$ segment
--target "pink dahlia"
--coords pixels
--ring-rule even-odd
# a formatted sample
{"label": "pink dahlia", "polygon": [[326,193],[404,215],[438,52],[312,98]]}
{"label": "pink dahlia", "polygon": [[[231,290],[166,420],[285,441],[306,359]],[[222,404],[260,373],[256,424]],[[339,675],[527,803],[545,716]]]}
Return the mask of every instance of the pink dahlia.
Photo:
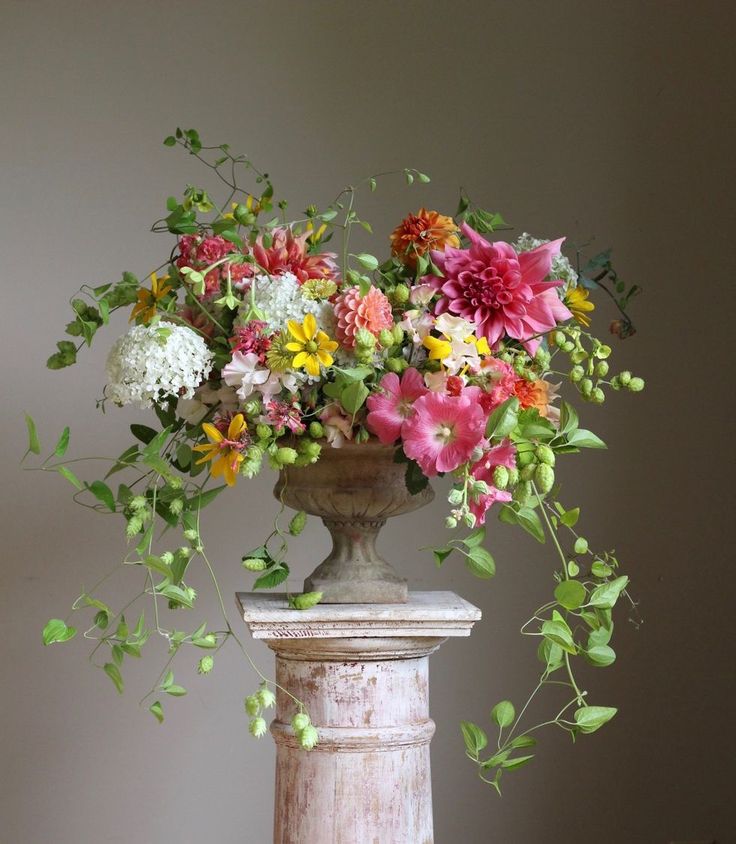
{"label": "pink dahlia", "polygon": [[404,422],[401,431],[404,452],[410,458],[415,460],[428,477],[438,473],[451,471],[470,459],[472,452],[482,442],[486,418],[477,398],[477,390],[468,390],[458,396],[429,392],[421,396],[414,402],[412,415]]}
{"label": "pink dahlia", "polygon": [[515,459],[516,449],[510,441],[506,441],[484,453],[483,457],[472,467],[471,472],[476,479],[484,481],[489,489],[488,493],[479,497],[475,500],[471,500],[470,508],[480,526],[484,523],[487,510],[497,501],[508,502],[512,497],[509,492],[496,488],[493,484],[493,476],[496,466],[503,466],[509,469],[515,467],[516,463]]}
{"label": "pink dahlia", "polygon": [[355,286],[347,290],[337,298],[334,308],[335,315],[337,319],[336,332],[337,339],[345,348],[353,348],[355,344],[355,334],[361,328],[365,328],[376,337],[384,329],[391,329],[393,325],[392,310],[388,299],[383,292],[376,288],[371,287],[365,296],[361,296],[359,288]]}
{"label": "pink dahlia", "polygon": [[385,373],[380,383],[381,392],[370,395],[367,400],[368,412],[365,425],[383,444],[392,444],[400,435],[403,423],[411,415],[413,402],[427,392],[421,375],[415,368],[407,368],[400,379],[395,373]]}
{"label": "pink dahlia", "polygon": [[338,274],[335,253],[308,254],[307,242],[310,232],[296,235],[287,227],[273,228],[271,246],[267,247],[263,246],[263,237],[259,236],[252,250],[258,265],[270,275],[277,275],[287,272],[293,273],[301,285],[310,279],[336,279]]}
{"label": "pink dahlia", "polygon": [[490,243],[464,223],[461,231],[471,241],[468,249],[459,249],[447,245],[443,251],[432,251],[432,258],[443,274],[442,278],[429,276],[425,279],[441,294],[434,311],[439,314],[449,311],[475,323],[478,335],[485,336],[492,348],[506,335],[521,342],[531,355],[536,351],[540,341],[534,335],[548,332],[561,322],[573,316],[554,290],[565,283],[561,280],[543,281],[550,273],[552,258],[558,255],[564,238],[544,244],[530,251],[518,254],[510,244],[500,241]]}

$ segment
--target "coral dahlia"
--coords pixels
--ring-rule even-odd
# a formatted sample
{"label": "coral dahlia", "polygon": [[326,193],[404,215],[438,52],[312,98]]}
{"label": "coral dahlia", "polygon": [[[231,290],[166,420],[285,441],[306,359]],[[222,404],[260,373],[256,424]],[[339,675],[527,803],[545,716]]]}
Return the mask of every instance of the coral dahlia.
{"label": "coral dahlia", "polygon": [[364,328],[377,337],[381,330],[393,328],[392,308],[389,301],[383,292],[372,286],[365,295],[361,296],[359,289],[356,285],[339,296],[335,303],[334,310],[337,321],[335,332],[338,339],[345,348],[353,348],[355,344],[355,335],[359,329]]}
{"label": "coral dahlia", "polygon": [[398,225],[390,236],[392,253],[410,266],[415,265],[417,257],[423,255],[430,250],[441,250],[448,246],[459,247],[458,228],[451,217],[443,215],[436,211],[429,211],[424,208],[420,208],[417,214],[410,214]]}
{"label": "coral dahlia", "polygon": [[294,235],[290,228],[280,227],[271,232],[272,241],[269,247],[264,246],[263,237],[259,236],[252,250],[253,255],[262,270],[273,276],[289,272],[295,276],[301,285],[311,279],[335,279],[338,274],[336,255],[332,253],[308,254],[307,241],[311,233],[307,232],[300,235]]}
{"label": "coral dahlia", "polygon": [[521,342],[530,354],[534,354],[540,342],[534,335],[548,332],[560,322],[572,318],[571,314],[554,289],[564,283],[560,280],[544,281],[549,273],[553,257],[557,256],[564,238],[545,244],[519,255],[509,243],[498,241],[491,244],[464,223],[461,231],[471,241],[468,249],[459,249],[449,246],[443,251],[432,251],[432,258],[443,274],[443,278],[425,277],[441,295],[435,310],[438,315],[448,311],[476,323],[478,335],[483,335],[492,347],[506,335]]}

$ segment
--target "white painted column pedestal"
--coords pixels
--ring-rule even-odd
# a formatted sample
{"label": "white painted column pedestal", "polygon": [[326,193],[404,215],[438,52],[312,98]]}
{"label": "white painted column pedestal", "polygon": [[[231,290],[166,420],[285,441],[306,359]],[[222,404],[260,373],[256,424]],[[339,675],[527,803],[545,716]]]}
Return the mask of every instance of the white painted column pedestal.
{"label": "white painted column pedestal", "polygon": [[276,654],[276,682],[303,702],[319,734],[319,745],[309,753],[299,748],[289,724],[297,709],[289,696],[277,690],[276,716],[270,728],[277,745],[274,844],[433,844],[432,804],[429,745],[436,726],[429,716],[428,657],[449,637],[468,636],[481,611],[451,592],[411,592],[406,604],[321,604],[304,612],[290,609],[284,595],[239,593],[237,597],[253,637],[264,641]]}

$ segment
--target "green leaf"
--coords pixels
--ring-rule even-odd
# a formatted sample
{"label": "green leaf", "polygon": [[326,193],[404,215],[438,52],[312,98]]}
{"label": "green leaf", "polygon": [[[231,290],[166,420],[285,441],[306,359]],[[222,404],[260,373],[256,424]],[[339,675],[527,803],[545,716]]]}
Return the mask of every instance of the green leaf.
{"label": "green leaf", "polygon": [[187,694],[187,690],[183,687],[175,684],[170,684],[165,690],[166,694],[173,696],[183,696]]}
{"label": "green leaf", "polygon": [[362,381],[355,381],[342,390],[340,400],[343,407],[347,412],[353,415],[362,407],[370,392]]}
{"label": "green leaf", "polygon": [[586,650],[584,655],[590,663],[597,667],[606,667],[612,664],[616,658],[616,653],[609,645],[595,645]]}
{"label": "green leaf", "polygon": [[123,694],[124,684],[122,676],[118,666],[113,663],[105,663],[103,669],[110,678],[117,689],[118,693]]}
{"label": "green leaf", "polygon": [[421,492],[429,483],[428,479],[424,474],[421,468],[416,461],[408,460],[405,475],[405,482],[407,489],[411,495],[415,495]]}
{"label": "green leaf", "polygon": [[195,496],[188,500],[188,505],[190,509],[195,510],[202,509],[212,502],[227,486],[222,484],[221,486],[210,489]]}
{"label": "green leaf", "polygon": [[378,259],[373,255],[366,253],[360,253],[354,256],[362,266],[370,271],[373,271],[377,269],[379,265]]}
{"label": "green leaf", "polygon": [[[165,146],[172,147],[176,145],[176,138],[173,136],[168,136],[164,139],[163,143]],[[150,711],[154,711],[152,706]],[[163,716],[162,716],[160,720],[163,720]]]}
{"label": "green leaf", "polygon": [[506,699],[496,704],[491,711],[491,720],[501,728],[507,728],[514,722],[515,716],[515,709],[512,703]]}
{"label": "green leaf", "polygon": [[470,549],[465,560],[467,568],[477,577],[484,579],[488,579],[494,576],[496,571],[495,562],[492,556],[486,549],[481,546],[477,546]]}
{"label": "green leaf", "polygon": [[485,748],[488,742],[486,734],[483,730],[472,722],[462,721],[460,725],[467,752],[473,757],[477,759],[479,752]]}
{"label": "green leaf", "polygon": [[159,701],[155,701],[149,708],[149,712],[154,715],[159,724],[164,722],[164,718],[163,707]]}
{"label": "green leaf", "polygon": [[501,764],[501,767],[506,770],[514,770],[519,768],[526,764],[534,758],[534,754],[530,755],[524,756],[504,760]]}
{"label": "green leaf", "polygon": [[451,547],[445,547],[441,548],[436,548],[432,549],[436,564],[439,568],[443,564],[447,557],[451,555],[454,549]]}
{"label": "green leaf", "polygon": [[115,512],[115,499],[111,490],[104,482],[97,480],[87,486],[87,487],[91,493],[107,507],[111,512]]}
{"label": "green leaf", "polygon": [[62,457],[66,452],[69,444],[70,434],[70,429],[67,425],[62,432],[56,445],[54,452],[55,456]]}
{"label": "green leaf", "polygon": [[569,435],[567,440],[567,444],[579,448],[607,449],[607,444],[596,435],[590,431],[583,429],[577,429]]}
{"label": "green leaf", "polygon": [[620,595],[627,585],[629,580],[628,576],[620,576],[612,581],[602,584],[594,589],[590,596],[588,603],[592,606],[603,609],[609,609],[614,606]]}
{"label": "green leaf", "polygon": [[581,732],[588,734],[594,732],[614,717],[617,713],[617,709],[613,707],[589,706],[578,708],[574,714],[574,719]]}
{"label": "green leaf", "polygon": [[560,432],[564,434],[569,434],[578,428],[578,416],[576,411],[573,406],[562,400],[560,408]]}
{"label": "green leaf", "polygon": [[67,641],[73,638],[76,634],[77,630],[73,627],[68,627],[64,621],[59,619],[51,619],[45,626],[42,633],[42,639],[44,646]]}
{"label": "green leaf", "polygon": [[147,445],[153,441],[157,435],[158,432],[148,426],[139,424],[132,424],[130,427],[131,432],[135,438]]}
{"label": "green leaf", "polygon": [[483,543],[486,533],[485,525],[477,528],[461,541],[469,548],[473,548]]}
{"label": "green leaf", "polygon": [[36,455],[40,454],[41,449],[34,420],[30,415],[26,413],[25,418],[28,436],[28,450]]}
{"label": "green leaf", "polygon": [[72,471],[65,466],[56,466],[56,471],[70,482],[74,486],[79,490],[83,490],[84,486],[80,480],[76,476]]}
{"label": "green leaf", "polygon": [[518,749],[535,746],[537,742],[535,738],[529,735],[521,735],[511,741],[508,746],[513,749]]}
{"label": "green leaf", "polygon": [[565,512],[560,516],[560,520],[562,524],[568,527],[573,527],[577,522],[579,518],[580,512],[580,508],[578,507]]}
{"label": "green leaf", "polygon": [[363,366],[344,369],[335,367],[337,370],[341,379],[347,382],[361,381],[373,373],[374,371],[373,367]]}
{"label": "green leaf", "polygon": [[600,560],[595,560],[591,567],[591,573],[596,577],[602,578],[607,577],[612,573],[613,569],[606,563]]}
{"label": "green leaf", "polygon": [[193,600],[189,593],[188,593],[178,586],[173,584],[166,584],[161,588],[156,590],[162,595],[170,600],[189,608],[193,608]]}
{"label": "green leaf", "polygon": [[553,620],[548,620],[543,623],[541,628],[541,632],[544,637],[555,644],[559,645],[562,649],[572,654],[576,654],[577,651],[571,630],[560,614],[555,611],[553,615]]}
{"label": "green leaf", "polygon": [[579,581],[573,580],[567,580],[559,583],[554,592],[555,600],[568,610],[574,610],[579,608],[585,603],[586,593],[585,587]]}
{"label": "green leaf", "polygon": [[171,566],[164,562],[160,557],[153,555],[148,555],[143,561],[143,565],[153,571],[155,571],[166,577],[173,579]]}
{"label": "green leaf", "polygon": [[518,415],[520,403],[518,398],[514,396],[506,400],[493,411],[488,420],[485,433],[487,438],[500,438],[508,435],[516,425],[518,421]]}
{"label": "green leaf", "polygon": [[287,564],[282,562],[262,575],[257,578],[253,585],[253,589],[260,589],[265,588],[267,589],[276,587],[287,579],[289,575],[289,568]]}
{"label": "green leaf", "polygon": [[544,544],[545,540],[544,528],[538,514],[530,507],[522,506],[515,513],[516,521],[522,528],[539,542]]}

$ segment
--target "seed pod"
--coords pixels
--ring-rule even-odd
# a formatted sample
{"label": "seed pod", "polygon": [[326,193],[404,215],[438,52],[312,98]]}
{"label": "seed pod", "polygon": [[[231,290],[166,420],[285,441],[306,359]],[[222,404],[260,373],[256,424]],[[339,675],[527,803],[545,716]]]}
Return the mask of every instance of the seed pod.
{"label": "seed pod", "polygon": [[644,379],[637,377],[632,377],[628,384],[628,389],[633,392],[638,392],[644,389],[645,383]]}
{"label": "seed pod", "polygon": [[317,591],[313,591],[311,592],[307,592],[292,598],[293,607],[298,610],[307,610],[319,603],[324,593]]}
{"label": "seed pod", "polygon": [[200,659],[197,670],[200,675],[206,675],[210,673],[214,665],[214,658],[210,655],[206,655]]}
{"label": "seed pod", "polygon": [[301,747],[306,750],[311,750],[318,742],[318,733],[316,729],[313,725],[309,724],[299,734],[299,742]]}
{"label": "seed pod", "polygon": [[256,738],[262,737],[267,731],[267,722],[261,717],[257,717],[250,720],[249,729],[250,733]]}
{"label": "seed pod", "polygon": [[539,445],[535,451],[536,456],[539,461],[553,467],[556,459],[554,451],[548,445]]}
{"label": "seed pod", "polygon": [[321,439],[324,435],[324,427],[320,422],[316,421],[312,421],[309,425],[309,435],[315,439]]}
{"label": "seed pod", "polygon": [[292,718],[291,725],[295,733],[300,733],[311,724],[310,719],[306,713],[301,712],[298,713]]}
{"label": "seed pod", "polygon": [[382,348],[389,348],[394,345],[395,345],[393,332],[387,329],[382,329],[379,334],[378,339],[380,344]]}
{"label": "seed pod", "polygon": [[537,466],[534,478],[537,487],[541,493],[546,494],[551,490],[554,484],[555,474],[551,466],[545,463],[543,463]]}
{"label": "seed pod", "polygon": [[259,558],[247,558],[243,557],[241,564],[247,571],[258,572],[265,570],[267,566],[266,560]]}
{"label": "seed pod", "polygon": [[537,469],[537,463],[531,462],[521,468],[520,473],[520,477],[523,482],[530,481],[535,477],[536,467]]}
{"label": "seed pod", "polygon": [[520,481],[516,486],[513,493],[513,500],[522,505],[526,504],[531,496],[531,484],[527,481]]}
{"label": "seed pod", "polygon": [[617,376],[622,386],[628,386],[632,378],[632,375],[630,371],[623,371]]}
{"label": "seed pod", "polygon": [[509,471],[506,466],[499,465],[494,468],[493,475],[493,483],[496,488],[500,490],[505,490],[509,484]]}
{"label": "seed pod", "polygon": [[295,449],[288,447],[281,447],[277,449],[275,457],[278,464],[282,466],[285,465],[289,465],[293,464],[297,456],[297,453]]}
{"label": "seed pod", "polygon": [[293,536],[298,536],[304,529],[306,522],[306,513],[303,511],[299,511],[290,521],[288,528],[289,533]]}
{"label": "seed pod", "polygon": [[255,695],[263,708],[269,708],[274,706],[276,702],[276,696],[269,688],[262,686]]}
{"label": "seed pod", "polygon": [[249,715],[253,716],[257,715],[260,711],[261,706],[257,696],[255,695],[250,695],[245,698],[244,702],[244,706],[245,710]]}

